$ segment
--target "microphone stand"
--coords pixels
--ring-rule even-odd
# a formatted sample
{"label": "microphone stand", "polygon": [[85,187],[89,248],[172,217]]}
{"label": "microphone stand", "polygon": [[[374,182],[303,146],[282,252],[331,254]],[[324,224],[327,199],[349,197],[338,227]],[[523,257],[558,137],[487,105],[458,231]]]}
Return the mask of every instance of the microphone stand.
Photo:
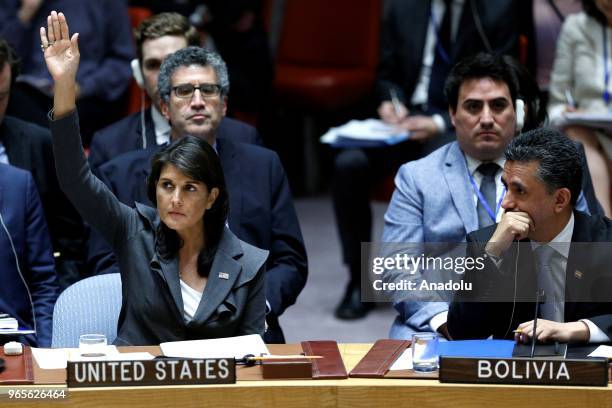
{"label": "microphone stand", "polygon": [[530,357],[533,358],[535,353],[536,339],[537,336],[536,333],[538,319],[540,303],[540,299],[544,296],[544,291],[542,290],[537,290],[536,292],[535,311],[534,319],[533,332],[531,344],[531,350]]}

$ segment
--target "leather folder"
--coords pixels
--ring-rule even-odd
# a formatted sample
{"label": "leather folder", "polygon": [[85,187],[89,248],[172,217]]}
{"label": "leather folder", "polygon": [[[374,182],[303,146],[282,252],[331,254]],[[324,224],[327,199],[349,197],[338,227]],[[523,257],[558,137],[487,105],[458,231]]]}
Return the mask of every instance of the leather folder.
{"label": "leather folder", "polygon": [[336,341],[305,341],[300,344],[305,355],[321,356],[324,358],[311,360],[312,362],[312,379],[342,379],[349,378]]}
{"label": "leather folder", "polygon": [[391,366],[404,351],[409,347],[411,342],[407,340],[395,340],[383,339],[377,341],[350,373],[350,377],[375,378],[383,378]]}
{"label": "leather folder", "polygon": [[34,384],[34,377],[32,355],[30,347],[23,345],[23,354],[14,356],[6,356],[4,353],[4,348],[0,346],[0,356],[4,361],[5,367],[4,371],[0,372],[0,385],[30,384]]}

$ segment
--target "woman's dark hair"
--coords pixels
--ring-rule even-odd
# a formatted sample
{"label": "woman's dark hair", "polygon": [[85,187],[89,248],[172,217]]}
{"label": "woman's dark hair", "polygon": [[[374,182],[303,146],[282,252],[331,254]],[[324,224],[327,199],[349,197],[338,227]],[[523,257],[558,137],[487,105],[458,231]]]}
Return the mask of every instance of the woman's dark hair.
{"label": "woman's dark hair", "polygon": [[10,85],[12,86],[19,75],[21,70],[21,62],[14,50],[11,47],[4,39],[0,39],[0,70],[4,68],[5,64],[9,65],[11,73],[11,78]]}
{"label": "woman's dark hair", "polygon": [[[215,151],[207,142],[192,136],[186,136],[166,146],[153,157],[151,172],[147,180],[147,194],[152,203],[157,207],[156,189],[163,167],[167,164],[171,164],[187,176],[206,185],[209,191],[216,187],[219,191],[218,196],[210,209],[204,213],[204,229],[205,247],[198,256],[198,273],[202,276],[207,277],[224,229],[229,209],[229,201],[223,172],[219,158]],[[176,232],[161,222],[156,235],[156,248],[162,257],[168,258],[177,253],[183,243]]]}
{"label": "woman's dark hair", "polygon": [[582,0],[582,6],[585,13],[593,18],[597,21],[604,26],[607,26],[608,24],[607,18],[605,16],[598,8],[595,3],[595,0]]}

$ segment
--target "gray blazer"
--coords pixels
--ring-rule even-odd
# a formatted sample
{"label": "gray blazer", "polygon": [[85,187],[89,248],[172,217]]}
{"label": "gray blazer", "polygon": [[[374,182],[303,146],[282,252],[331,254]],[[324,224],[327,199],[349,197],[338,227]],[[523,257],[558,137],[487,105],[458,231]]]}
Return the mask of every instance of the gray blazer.
{"label": "gray blazer", "polygon": [[66,117],[50,122],[58,176],[61,187],[85,220],[100,232],[114,248],[119,263],[122,280],[122,306],[115,345],[147,345],[170,341],[223,337],[246,334],[264,334],[265,302],[264,271],[268,251],[261,250],[240,240],[227,228],[222,235],[202,298],[194,317],[189,323],[185,323],[183,316],[183,304],[179,281],[178,258],[164,259],[156,252],[156,231],[160,221],[156,209],[139,204],[134,209],[121,203],[91,172],[82,150],[78,124],[78,116],[76,111]]}

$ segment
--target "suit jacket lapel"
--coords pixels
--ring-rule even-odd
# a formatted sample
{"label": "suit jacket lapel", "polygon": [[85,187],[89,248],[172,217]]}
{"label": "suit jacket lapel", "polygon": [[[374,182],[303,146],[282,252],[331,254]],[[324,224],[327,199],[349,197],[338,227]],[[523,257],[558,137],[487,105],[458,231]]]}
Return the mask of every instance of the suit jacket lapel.
{"label": "suit jacket lapel", "polygon": [[468,170],[463,153],[460,149],[458,143],[454,142],[450,147],[446,156],[443,171],[455,208],[463,223],[467,233],[471,232],[478,229],[478,220],[472,194],[473,188],[468,179]]}
{"label": "suit jacket lapel", "polygon": [[202,299],[194,316],[192,323],[197,324],[201,324],[208,320],[213,313],[228,296],[233,287],[235,282],[241,271],[241,265],[234,259],[242,254],[242,250],[238,241],[232,234],[225,231],[219,244],[202,297]]}
{"label": "suit jacket lapel", "polygon": [[[151,111],[152,107],[145,110],[145,126],[146,132],[147,148],[154,146],[157,144],[156,140],[155,129],[152,117]],[[139,119],[138,132],[139,136],[136,148],[142,148],[142,135],[143,127]]]}
{"label": "suit jacket lapel", "polygon": [[471,8],[474,3],[470,0],[465,0],[462,9],[456,36],[453,42],[451,53],[451,59],[454,63],[461,59],[462,55],[460,53],[470,49],[476,44],[470,44],[466,42],[473,39],[472,31],[474,26]]}
{"label": "suit jacket lapel", "polygon": [[[431,0],[417,0],[412,2],[414,6],[405,8],[406,11],[409,11],[409,15],[405,16],[406,24],[409,24],[414,29],[410,31],[410,41],[412,41],[413,46],[407,48],[414,51],[410,61],[414,63],[413,67],[410,72],[414,72],[414,87],[416,87],[417,80],[422,67],[423,56],[425,47],[427,33],[430,21],[432,2]],[[409,98],[410,94],[405,96]]]}
{"label": "suit jacket lapel", "polygon": [[177,309],[178,314],[181,318],[181,322],[182,320],[184,308],[180,286],[179,277],[178,258],[176,257],[169,260],[165,260],[155,254],[150,263],[150,267],[164,279],[168,287],[171,296]]}
{"label": "suit jacket lapel", "polygon": [[[588,276],[584,276],[590,272],[585,267],[594,265],[593,252],[585,249],[580,243],[591,242],[592,240],[588,225],[583,219],[583,215],[574,211],[574,230],[572,236],[572,244],[570,247],[566,268],[565,289],[566,300],[564,313],[566,321],[575,315],[576,304],[572,300],[579,299],[583,300],[589,295],[583,294],[584,290],[590,287],[584,283],[589,282]],[[578,242],[578,246],[573,244]]]}
{"label": "suit jacket lapel", "polygon": [[23,169],[33,172],[30,150],[27,143],[28,138],[21,134],[21,130],[15,126],[6,126],[6,120],[1,124],[2,143],[4,144],[9,161],[10,164]]}
{"label": "suit jacket lapel", "polygon": [[[149,264],[150,268],[155,272],[160,275],[167,285],[171,296],[177,309],[178,314],[181,318],[182,322],[184,308],[180,286],[179,277],[178,257],[176,256],[169,260],[163,259],[155,252]],[[134,204],[137,211],[142,218],[146,219],[152,229],[156,232],[160,224],[160,221],[156,213],[155,218],[151,217],[152,208],[151,208],[137,202]]]}
{"label": "suit jacket lapel", "polygon": [[242,190],[241,186],[242,180],[240,176],[240,168],[241,164],[237,158],[236,146],[232,141],[225,139],[217,139],[217,147],[224,174],[229,197],[230,208],[228,220],[230,229],[239,237],[242,233],[240,228],[241,224],[242,204]]}
{"label": "suit jacket lapel", "polygon": [[6,214],[6,210],[5,212],[3,206],[4,192],[4,188],[3,183],[0,183],[0,212],[2,212],[2,214]]}

